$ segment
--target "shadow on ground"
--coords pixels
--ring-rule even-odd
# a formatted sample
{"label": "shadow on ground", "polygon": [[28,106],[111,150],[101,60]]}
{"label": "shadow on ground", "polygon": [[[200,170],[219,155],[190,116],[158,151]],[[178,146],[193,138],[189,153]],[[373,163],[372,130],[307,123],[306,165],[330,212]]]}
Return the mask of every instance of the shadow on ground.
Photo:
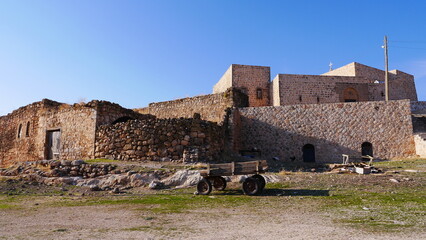
{"label": "shadow on ground", "polygon": [[[281,189],[274,188],[270,189],[264,189],[262,193],[258,196],[330,196],[329,194],[329,190],[320,190],[298,189]],[[226,190],[222,192],[216,192],[216,194],[221,195],[242,195],[244,194],[242,190]]]}

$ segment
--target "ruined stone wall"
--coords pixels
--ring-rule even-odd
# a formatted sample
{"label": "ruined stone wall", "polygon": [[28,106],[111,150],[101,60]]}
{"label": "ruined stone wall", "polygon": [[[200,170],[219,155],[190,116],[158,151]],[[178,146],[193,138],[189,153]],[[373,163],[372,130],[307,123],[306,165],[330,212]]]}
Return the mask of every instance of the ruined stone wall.
{"label": "ruined stone wall", "polygon": [[198,119],[182,119],[160,119],[134,120],[118,124],[100,126],[96,134],[96,148],[95,157],[100,158],[108,158],[122,160],[138,161],[145,160],[176,160],[184,158],[188,161],[206,161],[217,160],[224,147],[224,131],[222,127],[212,122],[205,121]]}
{"label": "ruined stone wall", "polygon": [[226,109],[230,108],[234,106],[241,107],[248,106],[247,96],[237,89],[229,89],[222,93],[206,95],[180,99],[171,101],[155,103],[151,103],[148,108],[136,109],[134,110],[137,112],[154,115],[158,118],[191,118],[195,113],[199,113],[201,115],[201,119],[222,124],[226,116]]}
{"label": "ruined stone wall", "polygon": [[[39,121],[38,110],[45,104],[49,104],[50,102],[44,101],[38,102],[20,108],[5,116],[0,117],[0,165],[5,165],[10,164],[16,161],[25,161],[39,159],[40,157],[36,150],[40,147],[40,144],[35,141],[39,133]],[[55,102],[51,102],[51,104],[55,104]]]}
{"label": "ruined stone wall", "polygon": [[[68,159],[89,158],[93,157],[94,149],[96,113],[94,109],[77,104],[73,105],[64,104],[46,99],[29,105],[16,110],[7,116],[0,117],[0,164],[9,164],[14,162],[39,160],[47,158],[47,132],[53,130],[59,130],[61,135],[60,140],[60,159]],[[19,126],[22,126],[20,135],[19,133]]]}
{"label": "ruined stone wall", "polygon": [[36,141],[43,144],[38,148],[38,155],[43,156],[43,160],[47,158],[47,152],[42,146],[46,146],[46,135],[47,131],[56,130],[60,130],[60,148],[59,159],[73,160],[80,159],[86,159],[93,158],[94,154],[95,131],[96,127],[96,111],[92,108],[77,104],[72,106],[64,104],[57,108],[49,109],[41,109],[39,127],[39,132]]}
{"label": "ruined stone wall", "polygon": [[97,113],[96,118],[97,118],[96,123],[97,126],[108,124],[111,124],[116,121],[120,121],[120,118],[124,120],[124,118],[133,119],[144,119],[155,118],[154,116],[147,114],[142,114],[129,109],[124,108],[117,104],[106,101],[93,100],[84,106],[89,107],[95,109]]}
{"label": "ruined stone wall", "polygon": [[407,99],[399,101],[381,102],[367,102],[345,103],[295,105],[275,107],[241,108],[234,113],[240,114],[240,122],[236,124],[241,130],[239,136],[234,136],[235,139],[239,139],[241,145],[238,150],[249,150],[255,148],[261,149],[263,158],[270,159],[275,156],[284,161],[302,161],[302,149],[305,144],[313,144],[317,162],[340,162],[342,158],[341,154],[361,155],[361,143],[370,142],[373,146],[374,157],[385,159],[414,156],[415,149],[411,119],[410,103]]}

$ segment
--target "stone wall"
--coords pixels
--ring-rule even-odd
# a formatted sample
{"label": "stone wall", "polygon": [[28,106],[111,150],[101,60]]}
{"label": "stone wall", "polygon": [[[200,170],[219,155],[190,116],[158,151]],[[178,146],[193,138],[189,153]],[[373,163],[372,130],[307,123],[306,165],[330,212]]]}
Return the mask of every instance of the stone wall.
{"label": "stone wall", "polygon": [[[265,106],[269,105],[270,71],[270,67],[241,65],[233,64],[232,67],[232,79],[234,87],[242,89],[247,95],[249,99],[249,107]],[[257,92],[260,91],[260,93]]]}
{"label": "stone wall", "polygon": [[42,147],[47,145],[46,133],[47,131],[56,130],[60,131],[60,149],[58,159],[67,159],[69,160],[93,158],[94,154],[94,147],[96,124],[96,111],[92,108],[77,104],[71,105],[64,104],[59,107],[51,109],[41,109],[42,113],[40,114],[39,131],[36,142],[41,143],[38,148],[39,156],[43,156],[42,159],[48,159],[47,151]]}
{"label": "stone wall", "polygon": [[60,103],[58,103],[45,100],[43,101],[34,103],[20,108],[5,116],[0,116],[0,165],[10,164],[16,160],[22,159],[22,161],[37,159],[40,157],[36,150],[41,146],[35,140],[35,139],[39,133],[38,129],[39,119],[38,113],[39,109],[45,105],[55,105]]}
{"label": "stone wall", "polygon": [[239,109],[233,113],[241,115],[237,124],[240,130],[239,136],[234,133],[234,140],[241,143],[237,150],[248,150],[256,148],[261,150],[263,158],[270,159],[277,156],[282,161],[302,161],[303,157],[302,147],[311,143],[315,149],[316,162],[340,162],[342,158],[341,154],[361,155],[361,146],[365,141],[373,144],[373,154],[375,158],[387,159],[414,156],[415,149],[411,119],[410,103],[407,99],[399,101],[391,101],[387,103],[382,101],[374,102],[367,102],[345,103],[297,105],[274,107],[244,108]]}
{"label": "stone wall", "polygon": [[43,100],[26,106],[14,111],[6,116],[0,117],[0,164],[4,165],[20,161],[31,161],[45,159],[47,158],[47,136],[48,132],[53,130],[60,131],[60,153],[58,157],[61,159],[69,159],[88,158],[93,157],[94,151],[94,138],[95,132],[96,114],[95,110],[82,104],[69,105],[45,99]]}
{"label": "stone wall", "polygon": [[188,161],[195,161],[199,160],[204,161],[217,160],[224,147],[224,131],[222,127],[212,122],[205,121],[198,119],[160,119],[132,120],[127,122],[108,125],[100,126],[96,134],[96,148],[95,157],[100,158],[108,158],[122,160],[138,161],[145,160],[172,160],[185,159]]}
{"label": "stone wall", "polygon": [[142,114],[129,109],[124,108],[117,104],[106,101],[93,100],[85,105],[86,106],[95,109],[97,113],[96,116],[96,126],[104,125],[107,124],[111,124],[118,121],[125,121],[129,119],[141,119],[139,120],[148,119],[152,119],[156,117],[148,114]]}
{"label": "stone wall", "polygon": [[219,124],[223,123],[226,117],[226,109],[233,107],[243,107],[248,106],[247,96],[237,89],[233,89],[231,88],[224,92],[215,94],[206,95],[180,99],[166,102],[152,103],[147,108],[135,109],[136,112],[153,115],[159,118],[191,118],[195,113],[199,113],[203,120],[215,122]]}
{"label": "stone wall", "polygon": [[344,90],[350,88],[355,89],[358,94],[358,101],[369,101],[369,88],[368,84],[372,81],[363,77],[328,76],[309,75],[279,74],[273,81],[272,85],[273,87],[272,91],[274,95],[272,97],[274,106],[278,106],[298,104],[310,104],[344,102]]}
{"label": "stone wall", "polygon": [[411,111],[414,113],[426,113],[426,101],[412,101],[411,104]]}
{"label": "stone wall", "polygon": [[248,96],[249,102],[249,106],[253,107],[260,106],[268,106],[270,103],[270,85],[269,87],[270,79],[270,67],[259,66],[245,65],[232,64],[228,69],[223,76],[219,81],[213,88],[213,93],[219,93],[225,90],[230,87],[234,87],[240,89]]}
{"label": "stone wall", "polygon": [[[377,85],[369,85],[373,88],[370,91],[370,100],[373,101],[380,100],[384,100],[384,91],[385,71],[358,63],[355,62],[329,72],[323,74],[323,76],[344,76],[363,77],[370,80],[370,84],[378,80],[381,83]],[[409,99],[413,101],[417,101],[417,96],[414,79],[413,75],[408,74],[398,70],[390,70],[389,73],[389,99],[394,100]]]}
{"label": "stone wall", "polygon": [[424,158],[426,158],[426,134],[416,134],[415,136],[414,134],[414,139],[416,147],[416,153],[419,157]]}

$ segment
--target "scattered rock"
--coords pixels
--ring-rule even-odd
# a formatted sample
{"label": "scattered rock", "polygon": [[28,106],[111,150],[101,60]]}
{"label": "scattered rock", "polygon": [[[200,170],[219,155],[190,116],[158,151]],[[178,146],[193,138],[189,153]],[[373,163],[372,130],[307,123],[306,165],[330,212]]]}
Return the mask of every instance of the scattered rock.
{"label": "scattered rock", "polygon": [[159,181],[152,181],[149,185],[148,187],[151,189],[159,189],[164,188],[164,183],[163,183]]}
{"label": "scattered rock", "polygon": [[401,182],[399,180],[392,178],[388,180],[392,181],[391,182],[397,183]]}

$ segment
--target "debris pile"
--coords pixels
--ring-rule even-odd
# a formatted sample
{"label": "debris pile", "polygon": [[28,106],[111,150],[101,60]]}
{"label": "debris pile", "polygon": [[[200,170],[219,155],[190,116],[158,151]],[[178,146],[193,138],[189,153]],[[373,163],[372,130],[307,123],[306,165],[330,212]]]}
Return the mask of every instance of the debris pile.
{"label": "debris pile", "polygon": [[354,173],[363,174],[378,173],[382,173],[383,171],[382,169],[374,167],[374,166],[364,163],[350,163],[348,164],[332,164],[330,165],[331,173]]}

